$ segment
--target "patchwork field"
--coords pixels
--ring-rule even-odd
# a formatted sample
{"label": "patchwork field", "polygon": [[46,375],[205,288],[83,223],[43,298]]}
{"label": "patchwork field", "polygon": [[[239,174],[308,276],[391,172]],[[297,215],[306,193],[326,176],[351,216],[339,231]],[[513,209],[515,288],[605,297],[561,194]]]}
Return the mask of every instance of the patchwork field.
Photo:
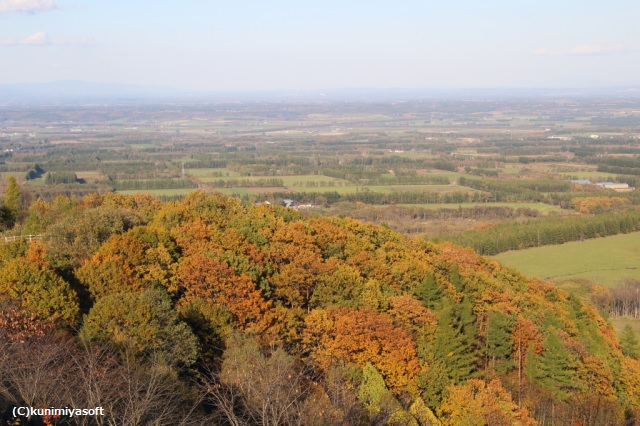
{"label": "patchwork field", "polygon": [[494,257],[506,265],[517,269],[525,274],[556,281],[573,278],[584,278],[605,284],[612,287],[619,285],[625,278],[640,278],[640,232],[589,240],[508,252],[500,254]]}

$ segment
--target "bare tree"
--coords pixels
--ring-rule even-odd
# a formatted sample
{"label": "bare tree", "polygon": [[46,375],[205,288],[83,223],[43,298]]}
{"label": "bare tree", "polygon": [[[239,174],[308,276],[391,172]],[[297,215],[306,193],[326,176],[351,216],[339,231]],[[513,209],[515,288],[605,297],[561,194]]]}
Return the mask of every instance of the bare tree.
{"label": "bare tree", "polygon": [[223,419],[233,425],[257,424],[265,426],[272,425],[303,425],[302,415],[305,401],[311,390],[306,376],[294,358],[281,349],[277,349],[266,355],[262,354],[256,341],[248,336],[232,335],[228,340],[220,373],[203,378],[204,388],[208,399],[218,410]]}

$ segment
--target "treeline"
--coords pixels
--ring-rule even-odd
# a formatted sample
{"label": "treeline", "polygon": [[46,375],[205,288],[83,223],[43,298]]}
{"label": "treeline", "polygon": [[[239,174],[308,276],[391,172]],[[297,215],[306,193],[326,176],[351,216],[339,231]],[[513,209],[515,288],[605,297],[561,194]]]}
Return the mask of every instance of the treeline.
{"label": "treeline", "polygon": [[149,161],[129,161],[127,162],[118,162],[102,163],[98,166],[98,170],[112,180],[145,179],[157,179],[169,173],[177,173],[177,169],[171,167],[166,163],[156,163]]}
{"label": "treeline", "polygon": [[599,165],[605,165],[617,167],[634,168],[640,168],[640,156],[629,157],[613,156],[609,156],[607,157],[598,157],[590,160],[589,162],[598,164]]}
{"label": "treeline", "polygon": [[283,187],[284,183],[282,179],[278,178],[267,178],[263,179],[221,179],[205,183],[209,186],[217,188],[236,188],[267,187]]}
{"label": "treeline", "polygon": [[340,203],[335,205],[329,213],[333,216],[344,215],[360,220],[376,223],[385,223],[395,230],[407,234],[425,233],[428,227],[425,222],[431,220],[471,219],[476,220],[486,219],[493,220],[502,220],[525,217],[531,218],[539,216],[540,212],[536,209],[526,208],[514,208],[502,206],[493,206],[489,203],[468,208],[457,207],[435,209],[403,206],[373,206],[361,204]]}
{"label": "treeline", "polygon": [[459,180],[460,185],[469,187],[478,190],[489,192],[493,194],[496,201],[541,201],[545,198],[545,193],[554,192],[562,192],[571,190],[570,183],[566,181],[546,179],[544,180],[522,179],[513,180],[483,179],[468,178],[463,176]]}
{"label": "treeline", "polygon": [[597,164],[597,171],[616,174],[639,176],[640,174],[640,156],[627,157],[617,156],[608,156],[604,157],[596,156],[588,160],[588,162]]}
{"label": "treeline", "polygon": [[447,177],[443,176],[432,176],[428,175],[414,176],[403,176],[396,175],[392,176],[379,176],[368,181],[368,185],[447,185],[451,183]]}
{"label": "treeline", "polygon": [[617,192],[600,188],[593,185],[588,185],[589,189],[582,192],[563,192],[546,194],[544,201],[546,203],[558,206],[565,209],[569,209],[573,208],[573,203],[580,198],[590,198],[594,197],[603,198],[620,198],[628,200],[632,205],[640,205],[640,191],[624,192]]}
{"label": "treeline", "polygon": [[[227,168],[227,160],[202,160],[190,160],[187,162],[185,162],[185,167],[190,169],[195,168]],[[182,162],[174,160],[172,162],[174,166],[178,167],[182,167]]]}
{"label": "treeline", "polygon": [[627,233],[640,230],[640,211],[635,209],[623,212],[599,215],[588,217],[553,217],[543,218],[522,223],[502,223],[491,228],[475,231],[468,231],[458,235],[439,236],[439,238],[464,246],[473,248],[477,253],[484,255],[492,255],[511,250],[516,250],[547,245],[561,244],[568,242]]}
{"label": "treeline", "polygon": [[450,204],[457,204],[471,202],[482,202],[486,201],[486,194],[478,192],[467,192],[459,191],[443,193],[435,192],[405,191],[390,193],[386,193],[371,191],[363,187],[362,191],[347,193],[340,193],[336,191],[314,192],[286,192],[274,193],[269,196],[275,199],[287,198],[295,201],[320,205],[321,204],[333,204],[339,202],[359,202],[367,204],[439,204],[443,203]]}
{"label": "treeline", "polygon": [[640,167],[626,167],[620,166],[602,165],[603,164],[597,166],[597,171],[615,174],[624,174],[629,175],[640,176]]}
{"label": "treeline", "polygon": [[118,191],[129,190],[143,190],[166,189],[181,189],[196,188],[198,185],[189,179],[183,178],[185,179],[155,179],[133,180],[117,180],[112,182],[113,188]]}
{"label": "treeline", "polygon": [[45,180],[45,184],[49,185],[70,184],[78,182],[77,175],[73,172],[47,172]]}
{"label": "treeline", "polygon": [[468,168],[466,169],[467,173],[478,176],[496,177],[497,178],[499,174],[499,171],[494,169],[478,168]]}
{"label": "treeline", "polygon": [[455,208],[445,208],[435,209],[411,207],[399,206],[392,206],[378,207],[357,205],[357,209],[349,210],[349,216],[359,220],[374,221],[391,221],[403,219],[420,220],[472,219],[508,219],[518,217],[539,217],[539,210],[528,208],[514,208],[502,206],[491,206],[491,204],[465,208],[461,207]]}
{"label": "treeline", "polygon": [[628,317],[636,319],[640,319],[640,281],[636,280],[629,280],[619,287],[609,289],[610,296],[609,307],[608,311],[611,316],[622,317]]}

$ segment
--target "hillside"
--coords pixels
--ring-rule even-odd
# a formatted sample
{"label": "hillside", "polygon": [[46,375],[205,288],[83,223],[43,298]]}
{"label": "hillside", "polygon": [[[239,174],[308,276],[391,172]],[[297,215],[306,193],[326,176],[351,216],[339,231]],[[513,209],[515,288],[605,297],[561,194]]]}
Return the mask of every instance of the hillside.
{"label": "hillside", "polygon": [[[640,423],[640,359],[636,346],[625,341],[623,354],[613,328],[593,307],[546,281],[527,277],[497,262],[451,244],[409,239],[385,227],[343,218],[304,217],[294,210],[262,205],[245,205],[230,197],[195,192],[180,201],[163,203],[150,196],[90,195],[78,200],[59,196],[49,203],[39,199],[21,213],[13,234],[43,234],[42,241],[0,243],[0,335],[0,408],[6,421],[12,406],[104,406],[108,417],[120,424],[392,424],[415,425],[506,424],[550,424],[619,425]],[[35,377],[41,385],[33,389]]]}

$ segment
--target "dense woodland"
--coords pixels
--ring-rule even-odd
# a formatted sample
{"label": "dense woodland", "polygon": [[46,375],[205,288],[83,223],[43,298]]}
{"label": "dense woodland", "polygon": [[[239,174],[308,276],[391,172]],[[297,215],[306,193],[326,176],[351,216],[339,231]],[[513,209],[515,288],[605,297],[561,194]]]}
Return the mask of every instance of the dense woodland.
{"label": "dense woodland", "polygon": [[[454,244],[407,238],[385,226],[366,224],[350,218],[305,217],[291,209],[249,204],[224,196],[194,192],[179,201],[163,202],[149,195],[92,194],[81,197],[26,200],[15,180],[9,180],[1,209],[4,226],[19,234],[42,234],[41,240],[0,242],[0,416],[5,423],[13,406],[103,406],[108,416],[78,419],[79,424],[223,424],[236,425],[263,424],[534,425],[538,424],[629,425],[640,423],[640,349],[634,333],[618,336],[603,316],[621,297],[595,285],[587,299],[575,296],[550,283],[528,277]],[[33,419],[32,424],[66,424],[66,419]]]}

